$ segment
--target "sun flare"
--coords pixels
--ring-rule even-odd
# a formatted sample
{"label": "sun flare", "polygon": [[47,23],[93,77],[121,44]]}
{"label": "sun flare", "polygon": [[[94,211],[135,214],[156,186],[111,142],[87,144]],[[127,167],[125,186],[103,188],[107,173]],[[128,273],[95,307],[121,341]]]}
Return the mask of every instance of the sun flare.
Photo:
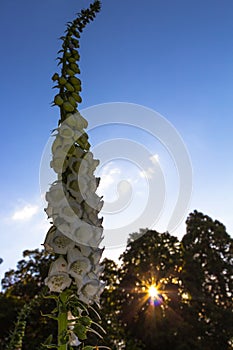
{"label": "sun flare", "polygon": [[155,298],[157,297],[159,293],[155,285],[151,285],[150,287],[149,285],[148,292],[148,293],[151,298]]}

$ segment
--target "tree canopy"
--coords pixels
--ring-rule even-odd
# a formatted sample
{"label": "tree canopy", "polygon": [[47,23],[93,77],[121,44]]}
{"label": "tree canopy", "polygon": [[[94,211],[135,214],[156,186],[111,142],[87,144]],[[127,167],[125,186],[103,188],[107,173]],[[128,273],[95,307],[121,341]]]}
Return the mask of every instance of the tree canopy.
{"label": "tree canopy", "polygon": [[[203,349],[208,350],[216,349],[227,350],[233,349],[233,304],[232,300],[233,266],[233,241],[223,224],[199,212],[195,211],[187,217],[187,228],[185,236],[180,240],[167,232],[163,233],[146,229],[142,229],[137,233],[130,234],[126,249],[120,258],[121,265],[107,258],[101,263],[106,266],[101,279],[106,283],[106,287],[102,295],[100,311],[103,326],[107,332],[104,345],[109,346],[114,350],[124,349],[129,350],[150,349],[199,350]],[[25,304],[31,304],[31,308],[27,315],[27,325],[23,350],[36,349],[38,342],[43,343],[49,334],[56,332],[53,321],[42,316],[41,313],[50,313],[54,306],[53,301],[41,297],[41,289],[43,285],[43,280],[47,273],[49,262],[54,257],[38,250],[24,252],[24,259],[19,262],[16,270],[11,270],[6,273],[2,283],[3,291],[0,295],[0,325],[1,329],[0,350],[6,349],[9,342],[9,332],[13,330],[13,326],[17,318],[17,314]],[[150,295],[150,285],[155,289]]]}

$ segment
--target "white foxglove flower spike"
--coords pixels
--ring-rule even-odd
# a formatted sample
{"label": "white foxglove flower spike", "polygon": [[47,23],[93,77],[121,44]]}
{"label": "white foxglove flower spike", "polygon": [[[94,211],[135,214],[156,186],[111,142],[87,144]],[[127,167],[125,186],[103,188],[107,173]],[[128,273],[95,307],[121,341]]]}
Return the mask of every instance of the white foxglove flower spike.
{"label": "white foxglove flower spike", "polygon": [[[52,227],[48,232],[44,244],[46,251],[61,255],[51,264],[45,283],[51,292],[61,293],[56,297],[58,314],[57,320],[58,324],[58,350],[67,350],[69,344],[75,347],[81,344],[81,340],[85,339],[89,324],[82,324],[72,327],[68,320],[70,310],[77,310],[77,300],[88,304],[98,302],[99,295],[103,289],[103,284],[99,281],[100,259],[102,251],[97,247],[103,238],[102,220],[97,217],[103,204],[102,199],[95,194],[100,179],[95,179],[94,172],[100,161],[93,159],[93,154],[89,151],[90,147],[88,136],[85,131],[88,125],[87,121],[81,116],[77,109],[78,105],[82,100],[80,96],[81,82],[75,75],[80,73],[78,64],[79,56],[78,50],[80,33],[88,22],[94,19],[101,5],[99,0],[94,0],[90,7],[79,14],[75,20],[67,25],[66,35],[62,37],[62,55],[58,59],[62,65],[61,74],[55,73],[52,78],[59,90],[53,101],[60,109],[60,119],[58,128],[52,133],[55,138],[52,145],[52,159],[50,164],[57,175],[57,181],[52,184],[46,195],[48,206],[45,210],[52,223]],[[88,309],[83,305],[83,310],[88,313]],[[77,294],[73,293],[76,287]]]}

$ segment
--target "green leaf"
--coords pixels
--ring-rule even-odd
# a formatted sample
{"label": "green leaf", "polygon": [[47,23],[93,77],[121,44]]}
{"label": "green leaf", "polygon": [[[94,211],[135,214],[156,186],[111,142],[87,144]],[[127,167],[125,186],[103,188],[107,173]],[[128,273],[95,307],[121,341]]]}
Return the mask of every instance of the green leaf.
{"label": "green leaf", "polygon": [[58,320],[58,317],[54,316],[51,314],[43,314],[41,311],[41,316],[50,318],[56,320]]}
{"label": "green leaf", "polygon": [[[58,296],[56,295],[46,295],[48,296],[43,295],[42,294],[43,298],[48,299],[53,299],[58,300]],[[58,129],[54,129],[54,131],[56,130]]]}
{"label": "green leaf", "polygon": [[43,342],[44,347],[46,345],[50,345],[52,341],[53,337],[53,336],[51,333],[46,339],[44,343]]}
{"label": "green leaf", "polygon": [[56,306],[51,312],[51,314],[54,314],[58,312],[58,307]]}
{"label": "green leaf", "polygon": [[79,318],[79,322],[85,326],[90,326],[90,325],[92,322],[91,318],[87,316],[82,316]]}
{"label": "green leaf", "polygon": [[79,323],[77,323],[73,329],[73,331],[77,336],[80,339],[78,340],[83,340],[87,339],[86,332],[87,334],[87,330],[85,326]]}
{"label": "green leaf", "polygon": [[54,349],[54,348],[58,349],[58,346],[55,344],[48,345],[46,344],[42,344],[42,346],[44,346],[46,348],[50,349]]}
{"label": "green leaf", "polygon": [[71,291],[67,289],[61,293],[60,296],[60,300],[63,301],[61,302],[65,304],[67,301],[69,297],[72,292],[73,291]]}

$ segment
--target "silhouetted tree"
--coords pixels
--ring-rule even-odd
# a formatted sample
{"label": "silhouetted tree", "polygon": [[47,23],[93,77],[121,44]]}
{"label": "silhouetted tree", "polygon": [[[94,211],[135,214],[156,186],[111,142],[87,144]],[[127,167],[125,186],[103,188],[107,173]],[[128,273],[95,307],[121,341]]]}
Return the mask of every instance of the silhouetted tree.
{"label": "silhouetted tree", "polygon": [[182,238],[183,250],[184,268],[182,272],[182,280],[186,290],[186,294],[187,302],[183,314],[186,319],[194,325],[192,335],[195,339],[197,344],[200,344],[200,348],[208,350],[217,349],[230,349],[229,341],[233,335],[233,304],[232,300],[233,282],[233,241],[226,231],[225,226],[218,221],[214,221],[208,216],[196,211],[187,218],[187,234]]}
{"label": "silhouetted tree", "polygon": [[[172,236],[168,233],[160,233],[150,230],[140,230],[140,234],[131,234],[126,251],[122,255],[121,277],[119,287],[121,292],[121,296],[120,300],[121,304],[120,317],[121,323],[129,333],[130,337],[140,344],[140,348],[151,349],[168,349],[175,348],[177,342],[179,342],[179,333],[185,326],[179,312],[180,303],[182,302],[181,295],[182,286],[179,276],[182,265],[182,252],[180,248],[180,243],[177,238]],[[150,297],[148,293],[148,289],[150,285],[155,285],[158,290],[158,295],[154,298]],[[131,349],[127,339],[126,340],[126,349]]]}
{"label": "silhouetted tree", "polygon": [[4,293],[1,294],[0,299],[0,322],[1,330],[0,349],[5,350],[8,344],[10,332],[13,332],[14,326],[17,320],[17,314],[24,305],[29,303],[33,300],[33,306],[28,313],[27,324],[23,346],[23,350],[37,349],[44,340],[52,333],[56,334],[56,329],[52,320],[42,316],[42,312],[44,314],[50,313],[55,306],[54,302],[52,300],[43,298],[42,293],[46,293],[46,287],[44,287],[44,280],[48,273],[49,261],[54,258],[44,252],[37,249],[35,250],[24,250],[23,255],[24,259],[18,262],[16,270],[11,270],[5,273],[5,276],[2,281],[2,286]]}
{"label": "silhouetted tree", "polygon": [[[117,265],[114,261],[107,259],[103,261],[105,268],[101,278],[106,282],[106,287],[101,297],[100,314],[102,318],[102,326],[108,331],[103,344],[109,346],[114,350],[157,350],[211,350],[215,349],[224,350],[233,349],[233,305],[232,301],[233,279],[233,246],[231,237],[227,234],[224,225],[199,212],[195,211],[187,219],[187,232],[180,243],[179,239],[167,233],[160,233],[150,230],[142,230],[138,233],[131,234],[125,251],[121,257],[121,265]],[[48,270],[48,261],[54,258],[38,250],[30,251],[26,250],[24,254],[24,259],[19,262],[16,270],[9,270],[2,281],[3,291],[0,295],[0,326],[1,330],[0,345],[0,350],[6,350],[9,339],[9,332],[13,327],[18,311],[22,309],[25,304],[34,300],[32,308],[27,317],[27,324],[23,350],[42,350],[39,346],[50,334],[56,334],[55,324],[51,320],[41,316],[41,312],[49,314],[54,307],[53,301],[40,297]],[[155,285],[158,290],[157,295],[150,297],[148,291],[149,285]]]}

